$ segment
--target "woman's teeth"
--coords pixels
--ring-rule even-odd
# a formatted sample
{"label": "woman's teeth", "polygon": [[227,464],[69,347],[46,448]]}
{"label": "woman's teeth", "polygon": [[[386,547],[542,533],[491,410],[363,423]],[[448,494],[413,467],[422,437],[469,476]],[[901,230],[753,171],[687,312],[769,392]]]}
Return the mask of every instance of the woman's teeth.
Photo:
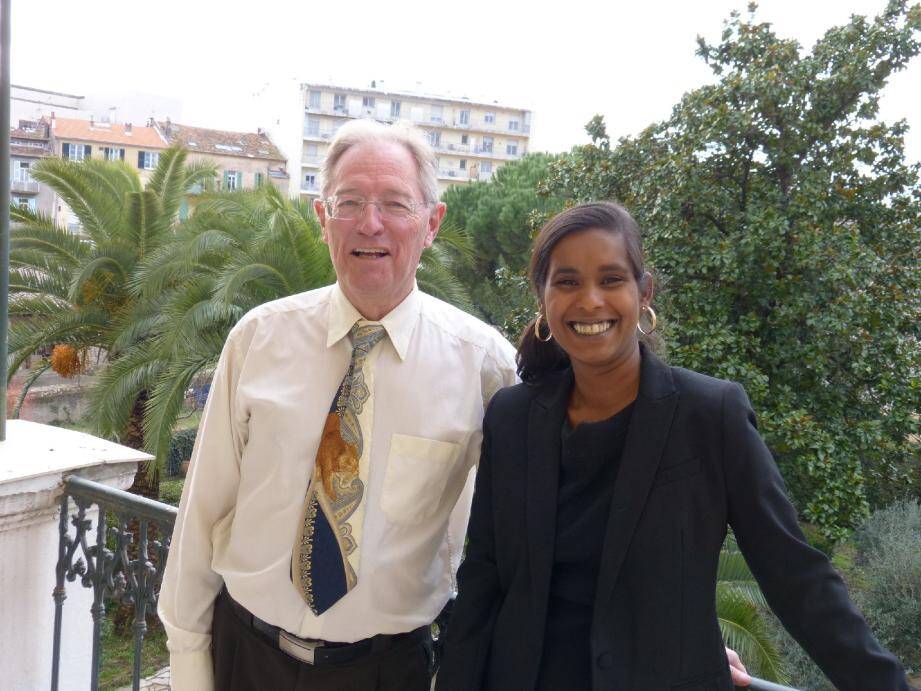
{"label": "woman's teeth", "polygon": [[604,321],[600,322],[588,323],[574,322],[570,323],[574,331],[581,335],[596,335],[605,332],[613,326],[614,321]]}

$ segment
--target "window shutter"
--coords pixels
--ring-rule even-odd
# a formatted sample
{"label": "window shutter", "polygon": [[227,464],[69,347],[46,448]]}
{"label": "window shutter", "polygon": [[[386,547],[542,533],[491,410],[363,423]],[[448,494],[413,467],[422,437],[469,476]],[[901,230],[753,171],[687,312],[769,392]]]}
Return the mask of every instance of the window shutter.
{"label": "window shutter", "polygon": [[228,189],[229,183],[229,175],[227,171],[223,171],[223,176],[222,183],[223,189]]}
{"label": "window shutter", "polygon": [[123,160],[125,159],[125,150],[126,149],[122,148],[120,150],[120,159]]}
{"label": "window shutter", "polygon": [[85,145],[84,152],[84,157],[88,160],[91,156],[91,146],[89,145]]}
{"label": "window shutter", "polygon": [[138,168],[143,170],[144,166],[144,156],[145,152],[139,150],[138,155]]}
{"label": "window shutter", "polygon": [[68,143],[63,143],[62,146],[62,157],[67,160],[70,156],[70,144]]}
{"label": "window shutter", "polygon": [[238,189],[242,189],[243,185],[243,176],[242,171],[238,171],[236,174],[236,188]]}

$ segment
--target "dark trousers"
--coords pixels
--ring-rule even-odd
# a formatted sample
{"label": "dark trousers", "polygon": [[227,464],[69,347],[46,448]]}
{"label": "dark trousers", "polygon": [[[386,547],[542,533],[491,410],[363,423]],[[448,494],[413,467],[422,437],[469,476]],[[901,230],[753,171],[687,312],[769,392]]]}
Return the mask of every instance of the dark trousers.
{"label": "dark trousers", "polygon": [[263,634],[249,627],[240,620],[224,597],[218,597],[215,603],[212,631],[212,647],[216,691],[430,691],[431,642],[414,640],[396,643],[390,649],[371,653],[348,663],[313,666],[293,658],[280,650]]}

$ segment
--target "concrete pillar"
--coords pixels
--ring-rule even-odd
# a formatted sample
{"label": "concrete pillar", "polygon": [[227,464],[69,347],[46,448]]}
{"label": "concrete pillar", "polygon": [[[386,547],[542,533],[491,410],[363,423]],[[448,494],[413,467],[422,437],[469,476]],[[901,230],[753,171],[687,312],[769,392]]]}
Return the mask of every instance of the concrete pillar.
{"label": "concrete pillar", "polygon": [[[82,433],[26,421],[9,420],[6,440],[0,443],[0,615],[0,669],[3,677],[0,686],[7,691],[30,691],[50,688],[53,640],[55,568],[58,555],[58,517],[64,477],[74,474],[123,490],[131,485],[138,463],[151,458],[148,454]],[[87,689],[90,683],[92,634],[92,590],[81,585],[78,580],[67,584],[67,598],[63,606],[60,689]],[[97,511],[86,514],[96,526]]]}

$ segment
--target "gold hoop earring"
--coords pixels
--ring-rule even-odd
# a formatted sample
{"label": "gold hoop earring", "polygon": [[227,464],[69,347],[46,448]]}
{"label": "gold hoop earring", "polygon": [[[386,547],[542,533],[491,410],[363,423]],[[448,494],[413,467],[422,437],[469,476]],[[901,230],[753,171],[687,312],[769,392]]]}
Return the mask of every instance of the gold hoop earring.
{"label": "gold hoop earring", "polygon": [[643,305],[641,312],[641,317],[643,312],[649,312],[651,323],[650,329],[646,330],[643,329],[639,320],[637,323],[637,329],[644,335],[648,335],[654,332],[657,326],[657,317],[655,312],[651,306]]}
{"label": "gold hoop earring", "polygon": [[542,338],[540,334],[540,324],[543,318],[542,313],[538,313],[534,326],[534,330],[535,336],[539,341],[544,342],[548,342],[554,337],[548,326],[548,334],[546,338]]}

